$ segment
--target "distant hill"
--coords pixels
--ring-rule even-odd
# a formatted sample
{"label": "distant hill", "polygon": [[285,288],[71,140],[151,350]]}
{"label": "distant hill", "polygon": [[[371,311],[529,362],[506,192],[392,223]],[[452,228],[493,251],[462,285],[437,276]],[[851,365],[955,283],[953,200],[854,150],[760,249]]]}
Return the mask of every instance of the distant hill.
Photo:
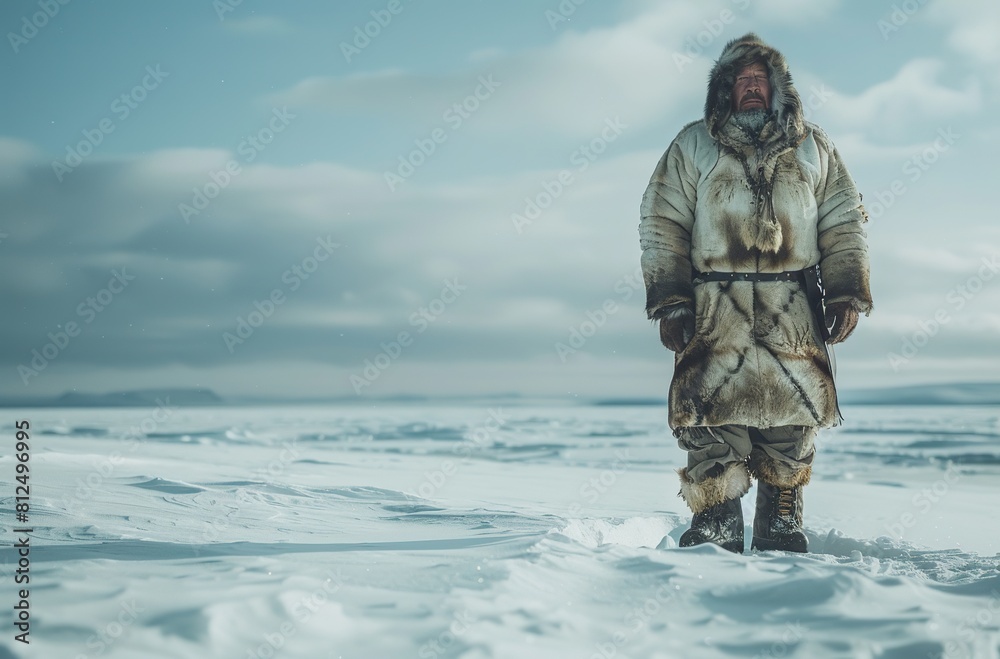
{"label": "distant hill", "polygon": [[1000,405],[1000,383],[991,382],[987,383],[950,383],[915,385],[900,387],[845,390],[840,397],[841,403],[855,405]]}
{"label": "distant hill", "polygon": [[619,398],[599,399],[592,402],[591,404],[597,406],[659,406],[668,404],[666,398],[641,398]]}
{"label": "distant hill", "polygon": [[99,393],[67,392],[59,396],[0,400],[0,407],[155,407],[161,402],[177,406],[201,406],[224,405],[226,401],[209,388],[165,388]]}
{"label": "distant hill", "polygon": [[[436,397],[432,396],[406,395],[285,399],[258,397],[251,398],[241,397],[223,398],[209,388],[162,388],[99,393],[67,392],[57,396],[42,397],[0,398],[0,408],[37,407],[156,407],[160,401],[177,406],[246,406],[296,404],[309,405],[351,405],[360,404],[407,405],[546,406],[579,405],[602,406],[667,406],[667,399],[652,397],[567,398],[551,397],[525,397],[515,394]],[[948,383],[879,388],[845,389],[840,391],[840,402],[845,405],[1000,405],[1000,382],[990,383]]]}
{"label": "distant hill", "polygon": [[[853,389],[844,389],[839,392],[839,401],[845,405],[1000,405],[1000,383],[989,382],[987,383],[950,383],[915,385],[896,387]],[[610,398],[593,400],[590,404],[597,406],[632,406],[667,405],[667,400],[659,398]]]}

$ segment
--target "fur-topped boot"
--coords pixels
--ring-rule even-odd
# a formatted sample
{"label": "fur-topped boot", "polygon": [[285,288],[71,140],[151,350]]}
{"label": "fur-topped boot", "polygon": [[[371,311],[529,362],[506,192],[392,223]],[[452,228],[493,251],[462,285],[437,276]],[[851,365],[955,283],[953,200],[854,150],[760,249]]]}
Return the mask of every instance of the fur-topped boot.
{"label": "fur-topped boot", "polygon": [[803,488],[810,481],[811,467],[793,471],[769,459],[762,451],[754,450],[748,460],[750,470],[758,482],[758,489],[751,547],[755,551],[775,550],[805,553],[808,547],[808,541],[803,529]]}
{"label": "fur-topped boot", "polygon": [[744,462],[738,462],[726,466],[719,475],[696,483],[688,476],[686,468],[678,471],[681,481],[680,495],[687,503],[694,514],[691,526],[680,538],[679,546],[688,547],[711,542],[731,552],[744,553],[744,523],[740,499],[750,488],[749,472]]}

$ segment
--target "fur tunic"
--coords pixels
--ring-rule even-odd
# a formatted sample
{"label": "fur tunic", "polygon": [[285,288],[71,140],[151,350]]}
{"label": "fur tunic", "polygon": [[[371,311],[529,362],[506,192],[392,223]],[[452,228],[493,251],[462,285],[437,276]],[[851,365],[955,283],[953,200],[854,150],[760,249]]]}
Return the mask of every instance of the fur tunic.
{"label": "fur tunic", "polygon": [[[764,427],[791,425],[826,427],[837,423],[836,393],[832,373],[817,324],[801,285],[793,281],[692,283],[692,267],[698,271],[773,273],[798,270],[819,264],[827,303],[846,301],[861,313],[870,313],[869,264],[863,224],[867,219],[859,194],[835,147],[818,126],[806,122],[784,57],[752,33],[728,43],[710,76],[704,119],[685,126],[659,161],[642,201],[639,228],[648,317],[654,320],[686,305],[695,311],[695,336],[676,357],[669,398],[671,428],[736,424]],[[735,73],[757,59],[767,64],[772,92],[770,118],[755,140],[730,120]]]}

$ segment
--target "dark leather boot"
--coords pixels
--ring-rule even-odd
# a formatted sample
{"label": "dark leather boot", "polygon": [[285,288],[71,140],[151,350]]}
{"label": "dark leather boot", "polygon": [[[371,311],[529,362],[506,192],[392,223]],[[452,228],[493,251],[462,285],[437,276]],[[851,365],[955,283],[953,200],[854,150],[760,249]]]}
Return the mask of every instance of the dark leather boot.
{"label": "dark leather boot", "polygon": [[802,487],[781,488],[758,480],[758,489],[756,503],[756,511],[753,526],[753,536],[751,548],[757,551],[777,550],[803,553],[807,552],[807,538],[802,529],[803,502]]}
{"label": "dark leather boot", "polygon": [[694,515],[690,529],[683,534],[679,541],[679,547],[687,547],[707,543],[712,543],[734,553],[744,553],[744,523],[740,498],[728,500],[710,507],[703,511]]}

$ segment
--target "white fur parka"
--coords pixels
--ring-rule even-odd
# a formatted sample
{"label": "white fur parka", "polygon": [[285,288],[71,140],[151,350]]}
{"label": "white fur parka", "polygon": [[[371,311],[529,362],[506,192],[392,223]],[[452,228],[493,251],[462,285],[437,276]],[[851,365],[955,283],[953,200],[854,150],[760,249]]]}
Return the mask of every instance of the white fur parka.
{"label": "white fur parka", "polygon": [[[648,317],[655,320],[686,306],[695,312],[695,334],[676,358],[669,396],[670,427],[736,424],[764,427],[791,425],[825,427],[837,424],[838,414],[834,379],[818,326],[801,285],[792,281],[693,282],[693,271],[778,273],[820,265],[826,304],[845,301],[866,315],[872,308],[866,238],[862,225],[867,219],[857,188],[830,139],[818,127],[804,120],[800,101],[783,56],[751,33],[728,43],[711,73],[704,119],[685,126],[661,158],[643,198],[639,228]],[[730,120],[735,73],[756,60],[766,63],[772,90],[770,118],[756,140]]]}

